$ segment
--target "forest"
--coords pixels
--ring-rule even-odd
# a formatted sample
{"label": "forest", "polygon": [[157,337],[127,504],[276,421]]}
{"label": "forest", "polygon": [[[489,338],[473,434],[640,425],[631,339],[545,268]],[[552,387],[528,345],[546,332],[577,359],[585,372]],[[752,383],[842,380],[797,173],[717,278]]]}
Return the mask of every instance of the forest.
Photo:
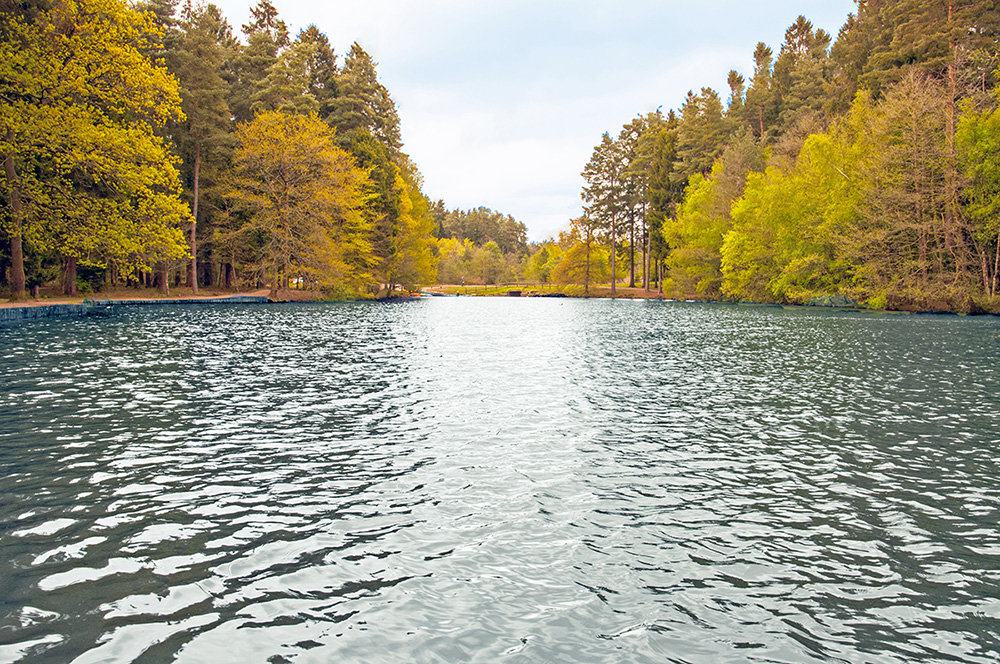
{"label": "forest", "polygon": [[604,133],[583,170],[582,212],[558,238],[529,244],[524,223],[487,207],[454,211],[425,195],[418,167],[404,151],[396,105],[378,77],[377,62],[357,43],[340,55],[315,25],[293,37],[270,0],[259,0],[238,35],[216,6],[171,0],[0,0],[0,155],[3,159],[1,283],[15,300],[54,286],[68,295],[114,287],[217,288],[312,289],[333,298],[377,297],[431,283],[539,283],[587,295],[628,287],[667,297],[801,304],[838,302],[879,309],[1000,312],[1000,89],[997,85],[1000,3],[988,0],[958,4],[945,0],[862,0],[835,38],[799,16],[777,50],[758,43],[752,73],[729,72],[728,98],[707,87],[689,92],[677,110],[638,114],[618,131]]}
{"label": "forest", "polygon": [[569,265],[558,264],[562,276],[587,285],[609,281],[613,293],[618,283],[699,299],[801,304],[842,303],[876,308],[973,312],[999,312],[1000,246],[1000,91],[997,87],[999,2],[981,0],[959,4],[948,0],[858,0],[857,7],[835,39],[802,16],[788,28],[778,52],[762,42],[756,46],[751,77],[730,70],[728,100],[709,88],[689,92],[679,110],[637,116],[616,134],[605,133],[584,170],[584,214],[574,221],[562,243]]}

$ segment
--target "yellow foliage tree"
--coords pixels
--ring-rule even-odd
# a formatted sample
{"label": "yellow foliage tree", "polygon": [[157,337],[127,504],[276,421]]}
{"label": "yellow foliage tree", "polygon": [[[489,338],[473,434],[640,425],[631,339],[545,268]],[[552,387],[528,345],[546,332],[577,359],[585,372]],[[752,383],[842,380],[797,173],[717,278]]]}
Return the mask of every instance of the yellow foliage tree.
{"label": "yellow foliage tree", "polygon": [[342,294],[359,292],[372,281],[371,270],[374,262],[370,240],[371,225],[362,212],[366,199],[367,177],[356,165],[351,155],[335,145],[333,130],[315,116],[292,115],[271,110],[238,128],[234,163],[235,173],[228,187],[228,197],[246,218],[239,232],[261,239],[261,266],[271,274],[271,296],[275,297],[284,277],[308,277],[322,286]]}
{"label": "yellow foliage tree", "polygon": [[69,259],[101,264],[112,263],[122,270],[148,269],[152,263],[187,256],[187,248],[180,225],[190,222],[190,214],[179,198],[180,187],[175,162],[153,128],[182,117],[176,79],[145,55],[160,37],[150,17],[135,11],[123,0],[56,0],[24,12],[0,12],[0,155],[3,165],[5,203],[0,221],[11,245],[13,298],[24,299],[23,238],[29,238],[33,247],[58,251]]}

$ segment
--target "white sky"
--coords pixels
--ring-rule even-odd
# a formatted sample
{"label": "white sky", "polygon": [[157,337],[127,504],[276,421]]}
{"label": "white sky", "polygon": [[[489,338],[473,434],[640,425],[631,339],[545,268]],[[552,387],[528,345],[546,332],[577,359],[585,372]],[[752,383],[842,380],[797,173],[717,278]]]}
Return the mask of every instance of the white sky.
{"label": "white sky", "polygon": [[[582,170],[605,131],[616,133],[637,114],[680,107],[687,90],[710,86],[728,100],[727,73],[734,68],[749,79],[753,66],[752,53],[758,40],[767,43],[777,55],[787,27],[801,14],[835,37],[856,4],[851,0],[764,0],[759,2],[711,0],[325,0],[271,0],[294,34],[314,22],[342,56],[356,40],[378,61],[380,77],[399,107],[404,147],[424,174],[424,192],[433,200],[443,199],[449,209],[485,206],[513,216],[527,225],[530,240],[540,240],[556,234],[581,212]],[[238,33],[248,18],[251,0],[215,0]]]}

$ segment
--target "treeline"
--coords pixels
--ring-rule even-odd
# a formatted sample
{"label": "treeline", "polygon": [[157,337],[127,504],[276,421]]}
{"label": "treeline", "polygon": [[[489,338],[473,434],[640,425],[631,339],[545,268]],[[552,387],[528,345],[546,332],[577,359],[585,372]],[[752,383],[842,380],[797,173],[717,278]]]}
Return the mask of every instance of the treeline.
{"label": "treeline", "polygon": [[460,210],[447,211],[442,200],[431,209],[436,221],[437,254],[439,258],[436,282],[447,284],[462,284],[473,283],[492,284],[518,281],[524,279],[524,261],[530,250],[527,240],[526,226],[511,216],[482,207],[466,211]]}
{"label": "treeline", "polygon": [[375,61],[356,43],[343,57],[335,53],[325,35],[312,25],[293,38],[269,0],[259,0],[239,40],[217,6],[150,0],[133,8],[122,0],[0,0],[0,153],[4,163],[1,224],[9,243],[0,260],[14,297],[61,277],[66,293],[107,283],[197,287],[269,286],[272,292],[289,285],[321,288],[338,295],[372,294],[434,281],[437,267],[436,222],[416,167],[402,150],[396,105],[378,79]]}
{"label": "treeline", "polygon": [[586,285],[603,281],[655,288],[678,296],[800,304],[837,295],[876,308],[945,309],[963,311],[1000,310],[1000,117],[997,78],[1000,3],[986,0],[958,4],[945,0],[869,0],[860,2],[835,40],[801,16],[789,29],[777,55],[765,43],[757,44],[750,78],[731,70],[727,103],[711,88],[690,92],[679,110],[636,117],[616,135],[606,133],[583,171],[585,212],[562,239],[561,277]]}

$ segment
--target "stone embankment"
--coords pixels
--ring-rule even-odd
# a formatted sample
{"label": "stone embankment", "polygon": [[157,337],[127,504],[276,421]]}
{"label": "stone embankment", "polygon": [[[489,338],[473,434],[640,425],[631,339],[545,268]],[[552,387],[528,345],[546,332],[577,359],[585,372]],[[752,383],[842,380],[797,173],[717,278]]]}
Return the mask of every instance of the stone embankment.
{"label": "stone embankment", "polygon": [[21,306],[8,306],[0,308],[0,324],[56,317],[82,317],[94,314],[105,313],[117,307],[163,305],[238,304],[260,304],[269,302],[268,297],[252,295],[237,295],[226,297],[179,299],[94,299],[76,303],[37,304],[32,303]]}

